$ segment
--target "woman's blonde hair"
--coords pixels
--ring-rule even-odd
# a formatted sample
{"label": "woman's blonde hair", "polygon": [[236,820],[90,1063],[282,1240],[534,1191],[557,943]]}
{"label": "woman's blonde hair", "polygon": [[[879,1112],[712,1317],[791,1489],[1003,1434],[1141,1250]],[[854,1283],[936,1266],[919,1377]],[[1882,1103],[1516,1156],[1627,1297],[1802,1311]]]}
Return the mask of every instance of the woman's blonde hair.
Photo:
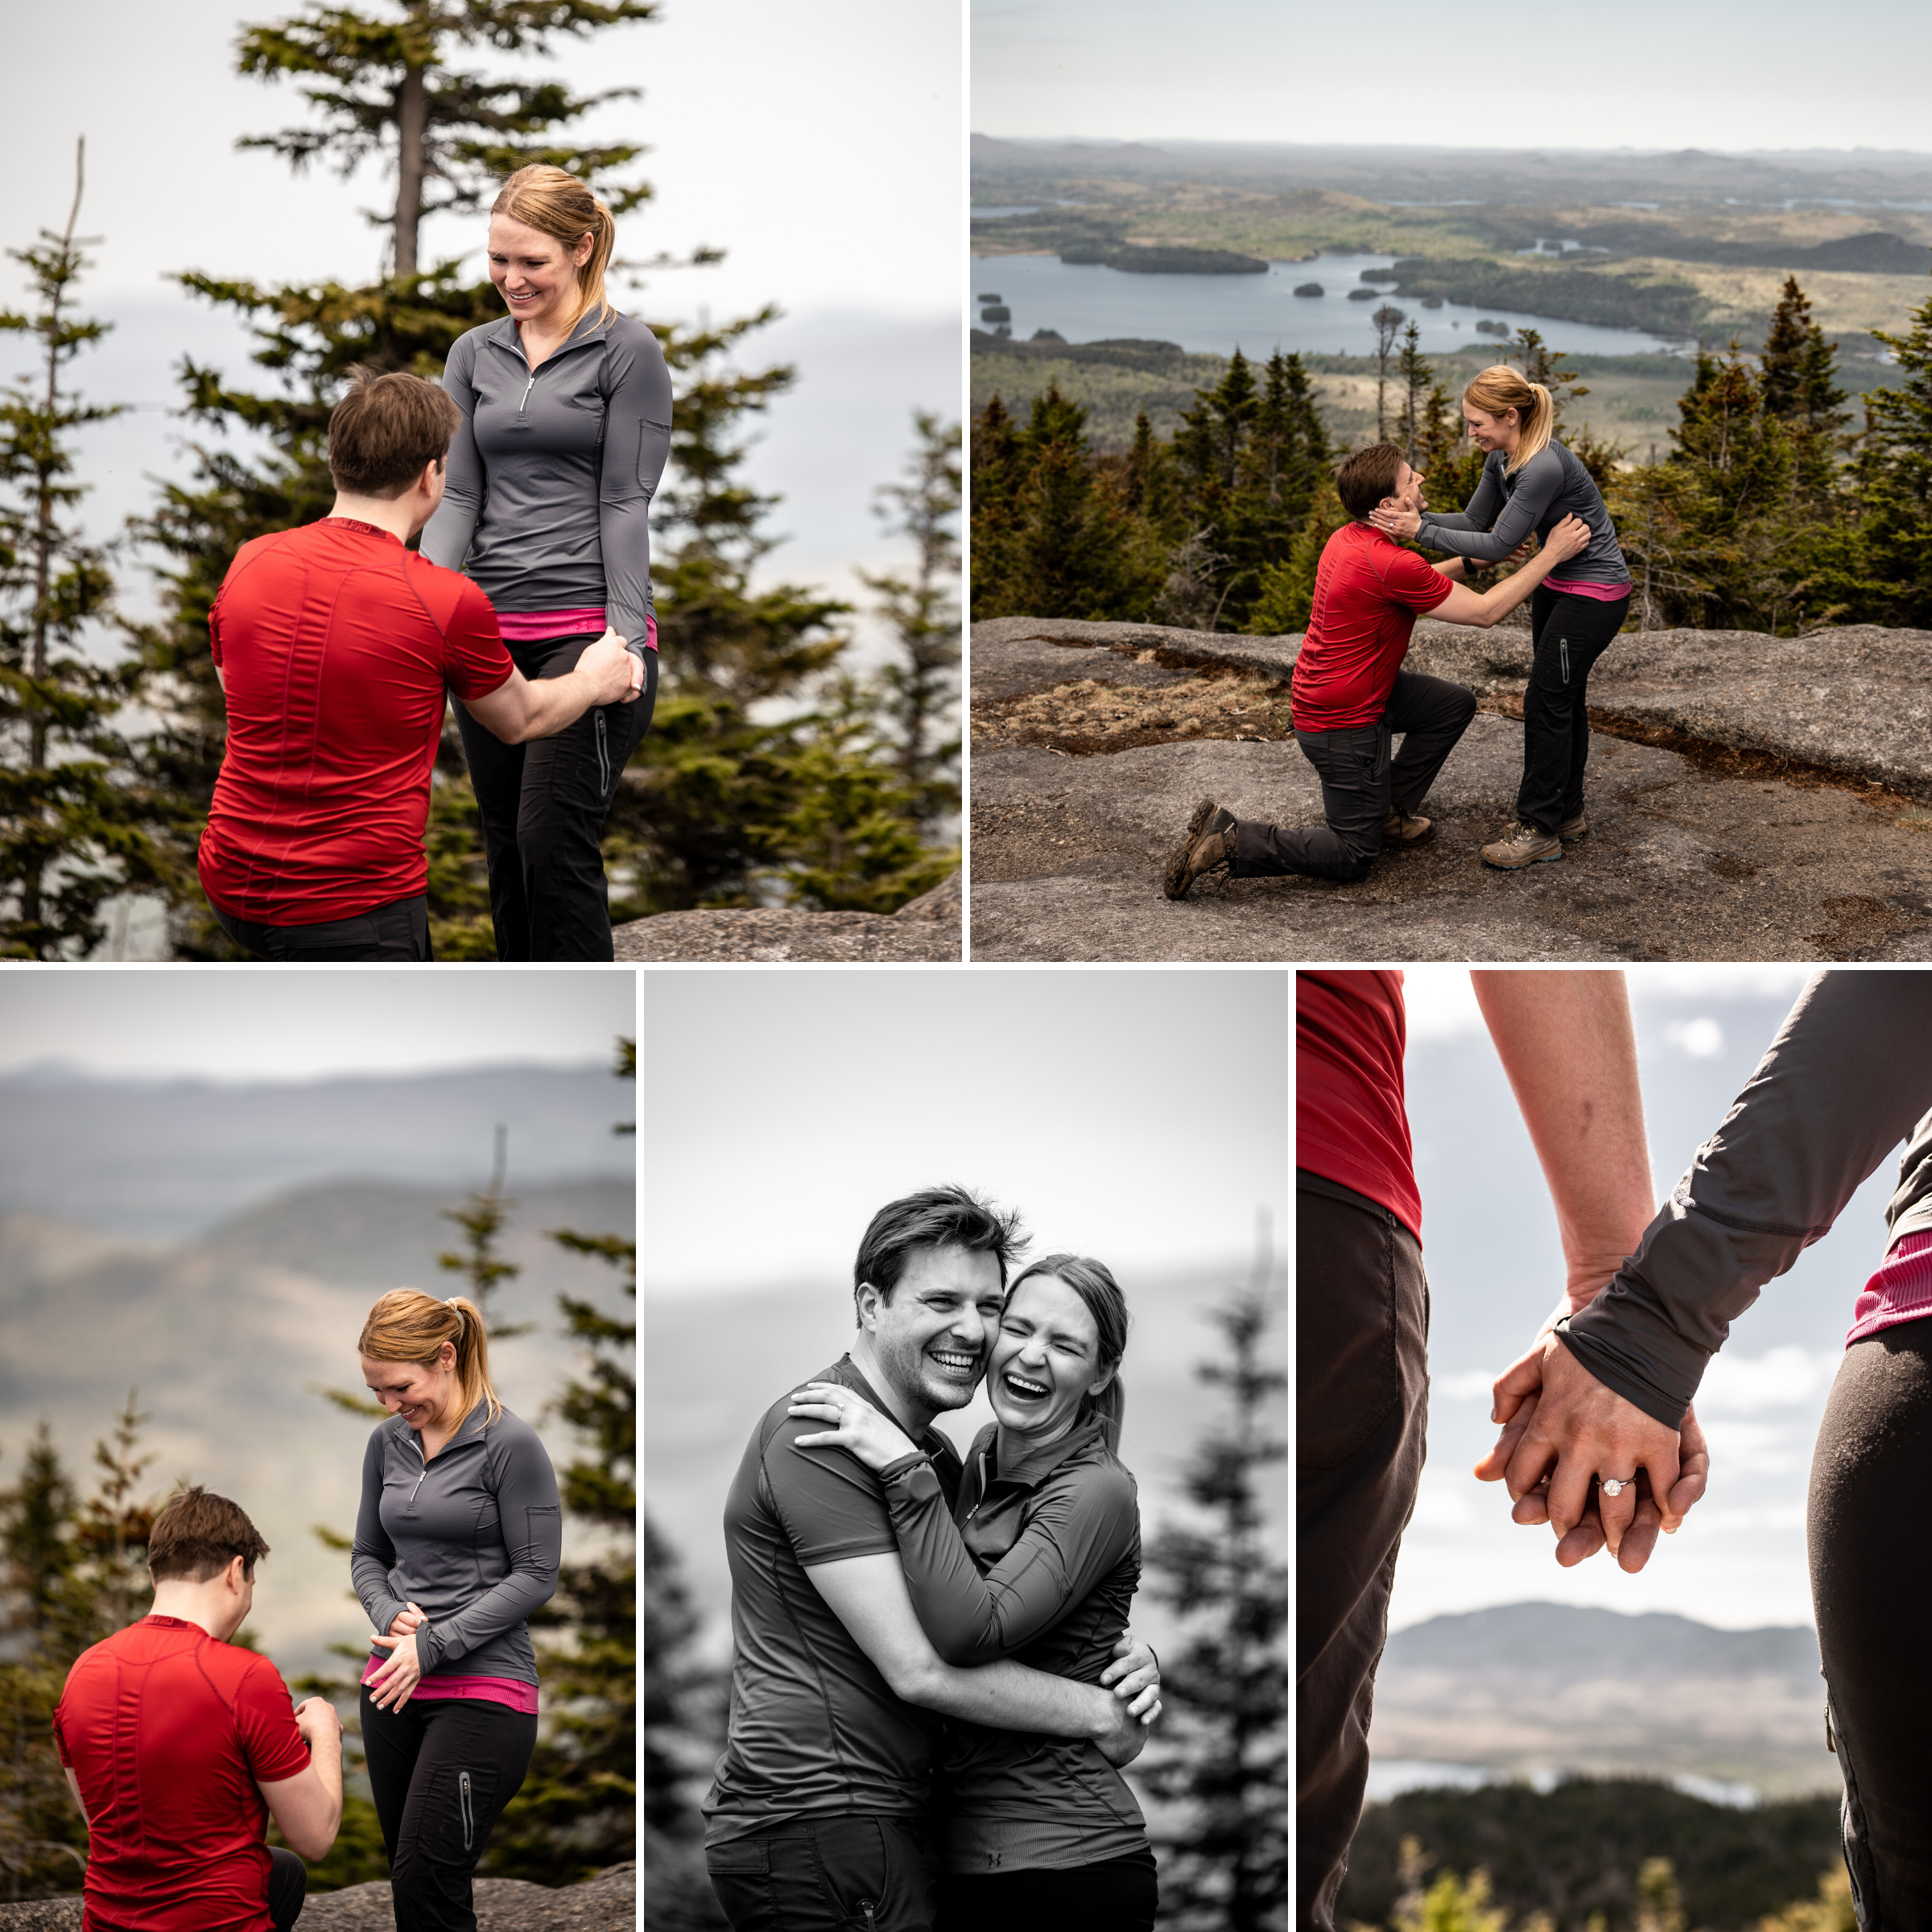
{"label": "woman's blonde hair", "polygon": [[1513,473],[1549,444],[1554,429],[1554,410],[1550,391],[1542,384],[1530,382],[1510,365],[1495,365],[1480,372],[1466,386],[1462,399],[1488,415],[1498,417],[1513,407],[1518,414],[1521,438],[1517,450],[1506,465]]}
{"label": "woman's blonde hair", "polygon": [[497,1422],[504,1410],[489,1377],[484,1319],[476,1304],[460,1296],[441,1301],[415,1290],[401,1289],[385,1294],[373,1305],[359,1339],[358,1354],[374,1360],[434,1366],[446,1341],[454,1345],[464,1418],[483,1401],[488,1403],[487,1422]]}
{"label": "woman's blonde hair", "polygon": [[539,163],[525,167],[507,179],[492,205],[491,213],[506,216],[556,239],[570,252],[588,234],[592,241],[588,261],[576,268],[577,300],[568,315],[567,328],[573,329],[588,312],[596,308],[601,326],[617,313],[605,295],[605,273],[614,250],[615,228],[611,210],[581,181],[559,167]]}

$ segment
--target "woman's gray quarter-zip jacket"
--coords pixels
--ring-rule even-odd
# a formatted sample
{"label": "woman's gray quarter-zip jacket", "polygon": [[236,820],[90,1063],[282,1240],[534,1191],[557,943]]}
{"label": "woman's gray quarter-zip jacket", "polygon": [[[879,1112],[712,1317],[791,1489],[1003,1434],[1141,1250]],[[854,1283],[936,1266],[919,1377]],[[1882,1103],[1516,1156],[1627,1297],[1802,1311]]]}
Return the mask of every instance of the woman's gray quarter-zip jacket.
{"label": "woman's gray quarter-zip jacket", "polygon": [[466,332],[452,347],[441,382],[464,417],[450,445],[444,500],[422,534],[420,551],[435,563],[470,576],[502,613],[530,613],[605,606],[608,624],[641,650],[654,608],[650,586],[648,511],[668,455],[671,421],[671,381],[656,337],[645,324],[621,314],[600,324],[594,310],[535,371],[528,366],[516,320],[510,316]]}
{"label": "woman's gray quarter-zip jacket", "polygon": [[[416,1647],[425,1674],[496,1676],[537,1683],[535,1654],[524,1620],[555,1592],[561,1554],[561,1505],[552,1465],[535,1431],[506,1410],[491,1423],[481,1402],[454,1436],[426,1464],[419,1435],[398,1415],[374,1430],[365,1451],[361,1496],[352,1553],[353,1584],[375,1631],[383,1634],[412,1600],[425,1615]],[[378,1659],[391,1653],[372,1645]]]}

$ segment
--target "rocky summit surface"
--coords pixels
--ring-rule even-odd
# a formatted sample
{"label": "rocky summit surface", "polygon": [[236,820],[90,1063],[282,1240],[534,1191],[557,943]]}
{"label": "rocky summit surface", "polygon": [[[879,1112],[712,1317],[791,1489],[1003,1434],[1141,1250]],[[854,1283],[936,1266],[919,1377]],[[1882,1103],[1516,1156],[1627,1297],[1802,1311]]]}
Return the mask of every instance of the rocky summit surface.
{"label": "rocky summit surface", "polygon": [[615,927],[615,958],[621,961],[754,962],[942,961],[961,958],[962,898],[958,873],[890,915],[846,911],[818,912],[782,909],[740,909],[669,912]]}
{"label": "rocky summit surface", "polygon": [[[519,1880],[479,1878],[473,1887],[479,1932],[633,1932],[637,1922],[636,1865],[626,1864],[607,1868],[589,1881],[555,1890]],[[297,1922],[302,1932],[394,1932],[395,1918],[386,1880],[308,1896]],[[0,1905],[0,1932],[81,1932],[83,1901],[77,1897]]]}
{"label": "rocky summit surface", "polygon": [[1593,671],[1587,835],[1556,861],[1505,874],[1481,865],[1476,849],[1509,825],[1521,762],[1521,701],[1530,663],[1527,630],[1417,624],[1409,665],[1476,689],[1483,707],[1422,807],[1437,828],[1422,847],[1385,855],[1361,884],[1290,877],[1206,883],[1179,903],[1162,896],[1160,875],[1197,799],[1212,795],[1241,817],[1319,823],[1319,786],[1286,723],[1286,687],[1300,639],[1242,638],[1153,627],[1009,617],[972,628],[972,951],[975,960],[1928,960],[1932,945],[1932,634],[1856,627],[1788,640],[1745,633],[1658,632],[1621,635]]}

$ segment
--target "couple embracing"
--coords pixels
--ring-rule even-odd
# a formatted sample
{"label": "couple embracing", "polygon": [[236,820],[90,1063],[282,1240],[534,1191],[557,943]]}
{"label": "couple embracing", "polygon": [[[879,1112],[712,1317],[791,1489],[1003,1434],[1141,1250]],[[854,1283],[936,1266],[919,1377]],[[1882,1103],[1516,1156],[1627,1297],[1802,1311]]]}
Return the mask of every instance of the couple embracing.
{"label": "couple embracing", "polygon": [[[1076,1922],[1150,1929],[1157,1905],[1155,1866],[1141,1812],[1117,1769],[1136,1756],[1159,1708],[1158,1662],[1126,1629],[1141,1558],[1135,1480],[1117,1457],[1128,1310],[1113,1276],[1100,1261],[1056,1253],[1008,1276],[1022,1241],[1016,1219],[955,1187],[895,1199],[873,1216],[853,1266],[857,1333],[844,1357],[771,1405],[754,1430],[725,1504],[733,1639],[729,1740],[705,1802],[707,1864],[713,1888],[737,1932],[937,1932],[997,1918],[1005,1932]],[[968,1403],[984,1378],[995,1417],[961,1460],[933,1421]]]}

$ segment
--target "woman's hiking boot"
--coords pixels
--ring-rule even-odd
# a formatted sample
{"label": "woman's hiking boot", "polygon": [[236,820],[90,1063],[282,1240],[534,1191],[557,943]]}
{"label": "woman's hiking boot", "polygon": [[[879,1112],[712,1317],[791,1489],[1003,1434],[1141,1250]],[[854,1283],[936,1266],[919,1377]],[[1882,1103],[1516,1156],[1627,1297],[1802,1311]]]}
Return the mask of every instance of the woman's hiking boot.
{"label": "woman's hiking boot", "polygon": [[1480,856],[1485,864],[1501,869],[1517,869],[1535,863],[1562,859],[1562,843],[1557,833],[1543,832],[1531,824],[1518,821],[1501,839],[1481,847]]}

